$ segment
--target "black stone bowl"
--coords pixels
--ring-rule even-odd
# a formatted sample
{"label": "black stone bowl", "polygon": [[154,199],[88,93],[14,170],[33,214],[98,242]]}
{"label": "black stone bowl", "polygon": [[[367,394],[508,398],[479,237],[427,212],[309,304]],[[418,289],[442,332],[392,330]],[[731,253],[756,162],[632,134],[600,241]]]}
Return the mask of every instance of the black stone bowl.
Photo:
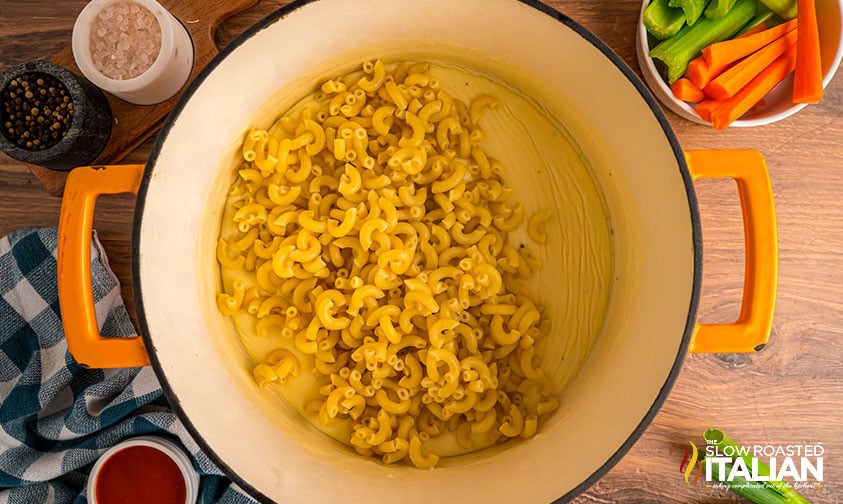
{"label": "black stone bowl", "polygon": [[[60,66],[48,61],[36,60],[14,65],[0,74],[0,96],[5,96],[7,88],[12,80],[24,74],[39,73],[54,77],[65,86],[73,104],[73,117],[65,136],[55,144],[47,148],[36,150],[18,146],[14,141],[6,136],[5,128],[0,127],[0,148],[8,155],[16,160],[58,171],[68,171],[75,167],[87,165],[96,159],[103,150],[109,139],[112,127],[112,116],[110,107],[103,92],[84,78],[76,75]],[[5,111],[0,109],[0,116],[5,116]]]}

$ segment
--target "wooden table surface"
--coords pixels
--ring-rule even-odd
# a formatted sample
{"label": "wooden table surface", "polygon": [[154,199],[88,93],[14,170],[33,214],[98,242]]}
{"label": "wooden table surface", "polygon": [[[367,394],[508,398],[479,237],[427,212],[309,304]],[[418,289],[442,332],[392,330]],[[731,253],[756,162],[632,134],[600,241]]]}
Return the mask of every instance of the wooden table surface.
{"label": "wooden table surface", "polygon": [[[823,486],[800,491],[814,503],[843,502],[843,283],[843,85],[843,76],[839,75],[828,88],[823,102],[777,124],[758,128],[715,131],[667,114],[684,148],[756,148],[767,158],[777,207],[780,253],[780,277],[775,323],[770,345],[755,355],[690,355],[666,404],[634,447],[607,475],[576,499],[575,503],[708,503],[745,502],[727,491],[685,484],[678,468],[689,439],[700,445],[703,430],[716,425],[744,444],[773,445],[822,443],[825,450]],[[703,289],[700,318],[703,322],[730,322],[738,315],[743,282],[743,229],[735,184],[727,181],[703,181],[696,185],[701,208],[705,251]],[[1,0],[0,5],[0,70],[24,60],[50,57],[69,43],[73,23],[85,0]],[[0,236],[20,227],[57,226],[60,199],[48,195],[24,165],[0,154]],[[636,71],[634,36],[640,0],[586,1],[557,0],[548,3],[584,25],[616,51]],[[125,299],[131,307],[130,243],[134,198],[125,195],[103,197],[94,222],[112,265],[121,280]],[[261,0],[257,5],[224,23],[216,35],[220,46],[286,1]],[[148,140],[123,161],[144,162],[152,144]]]}

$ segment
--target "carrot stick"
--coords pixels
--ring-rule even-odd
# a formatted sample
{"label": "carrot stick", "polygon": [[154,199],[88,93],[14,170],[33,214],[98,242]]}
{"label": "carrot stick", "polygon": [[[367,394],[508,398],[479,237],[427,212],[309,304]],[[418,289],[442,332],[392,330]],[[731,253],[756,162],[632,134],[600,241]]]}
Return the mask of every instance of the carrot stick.
{"label": "carrot stick", "polygon": [[700,117],[701,118],[706,121],[711,122],[711,115],[713,110],[717,107],[723,103],[721,101],[712,99],[708,99],[700,102],[695,106],[695,110]]}
{"label": "carrot stick", "polygon": [[705,60],[704,57],[700,56],[690,61],[685,75],[693,84],[702,89],[703,89],[717,76],[729,67],[712,68]]}
{"label": "carrot stick", "polygon": [[[685,77],[690,79],[693,84],[702,89],[706,87],[709,82],[731,66],[730,64],[714,68],[710,66],[703,56],[699,56],[690,62]],[[766,25],[762,22],[741,35],[741,37],[748,36],[757,33],[766,29]]]}
{"label": "carrot stick", "polygon": [[735,38],[740,38],[753,35],[761,32],[767,29],[766,22],[762,21],[762,22],[751,28],[747,30]]}
{"label": "carrot stick", "polygon": [[692,103],[696,103],[704,100],[706,96],[700,88],[695,85],[687,78],[680,78],[672,84],[670,86],[674,96],[678,99]]}
{"label": "carrot stick", "polygon": [[702,53],[707,62],[713,67],[721,66],[736,61],[757,51],[795,29],[797,25],[796,18],[758,33],[712,44],[703,49]]}
{"label": "carrot stick", "polygon": [[798,29],[787,33],[784,37],[774,41],[768,45],[737,63],[710,82],[704,89],[706,94],[716,99],[725,100],[733,96],[745,86],[797,41]]}
{"label": "carrot stick", "polygon": [[797,18],[799,34],[797,42],[797,59],[793,90],[793,103],[818,103],[823,97],[823,82],[818,27],[814,0],[798,0],[797,7],[798,14]]}
{"label": "carrot stick", "polygon": [[723,129],[747,112],[794,70],[796,63],[796,44],[792,44],[785,53],[780,56],[753,79],[750,83],[745,86],[734,96],[723,102],[712,111],[711,118],[712,125],[716,129]]}

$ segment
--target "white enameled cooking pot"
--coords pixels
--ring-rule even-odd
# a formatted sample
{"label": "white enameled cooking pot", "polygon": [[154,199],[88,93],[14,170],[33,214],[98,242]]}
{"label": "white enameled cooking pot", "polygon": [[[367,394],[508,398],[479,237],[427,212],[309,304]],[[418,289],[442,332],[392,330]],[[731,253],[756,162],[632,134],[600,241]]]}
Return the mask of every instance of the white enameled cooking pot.
{"label": "white enameled cooking pot", "polygon": [[[777,269],[776,228],[771,189],[763,158],[756,151],[682,151],[664,116],[643,84],[616,54],[573,20],[533,0],[318,0],[291,3],[267,18],[230,45],[193,82],[165,123],[146,166],[78,168],[68,178],[61,221],[60,300],[70,350],[80,363],[94,367],[153,366],[173,406],[199,444],[242,487],[264,502],[543,502],[571,499],[607,472],[632,447],[665,400],[687,352],[752,352],[767,343],[775,304]],[[215,298],[220,280],[214,250],[236,150],[247,129],[270,120],[326,78],[342,74],[366,60],[431,57],[480,68],[530,96],[565,125],[601,198],[605,216],[584,215],[560,223],[576,242],[577,226],[592,219],[609,219],[612,272],[605,277],[607,300],[593,347],[570,382],[558,394],[560,406],[531,439],[444,460],[433,471],[386,465],[357,455],[310,426],[270,393],[257,387],[230,321],[216,310]],[[697,325],[696,318],[701,283],[702,241],[693,181],[703,176],[736,179],[745,216],[747,259],[743,309],[735,324]],[[88,259],[92,209],[98,193],[137,192],[133,252],[134,289],[142,339],[108,340],[99,337],[92,303]],[[552,314],[587,303],[591,292],[561,282],[544,284],[538,296]],[[564,256],[572,282],[590,266],[558,236],[548,246],[543,259],[553,273]],[[567,364],[551,343],[541,365],[550,371]],[[555,192],[552,186],[521,197]],[[524,172],[513,179],[531,180]]]}

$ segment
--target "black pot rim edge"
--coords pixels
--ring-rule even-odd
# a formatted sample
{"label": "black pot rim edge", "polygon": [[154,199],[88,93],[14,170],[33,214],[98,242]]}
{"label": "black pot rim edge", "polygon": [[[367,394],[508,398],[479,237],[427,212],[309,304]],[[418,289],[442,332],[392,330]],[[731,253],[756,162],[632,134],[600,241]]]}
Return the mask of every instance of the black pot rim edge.
{"label": "black pot rim edge", "polygon": [[[611,457],[581,483],[554,502],[559,503],[568,502],[598,481],[621,460],[650,425],[667,398],[682,368],[696,321],[701,287],[702,269],[702,236],[696,194],[680,143],[655,98],[640,78],[613,50],[595,35],[568,16],[537,0],[515,0],[544,13],[572,29],[594,46],[615,65],[637,90],[658,121],[673,150],[683,181],[688,199],[694,251],[694,277],[686,324],[676,358],[661,389],[640,423]],[[152,148],[138,194],[134,218],[132,245],[132,275],[135,304],[142,337],[149,353],[149,358],[166,396],[192,437],[213,462],[234,482],[262,503],[270,504],[275,502],[256,489],[236,473],[219,457],[192,422],[181,406],[181,402],[170,385],[156,354],[154,344],[150,336],[145,312],[139,272],[140,236],[145,200],[155,162],[159,156],[163,142],[190,98],[224,58],[248,39],[297,9],[318,0],[296,0],[271,13],[236,38],[209,63],[190,84],[165,121]]]}

